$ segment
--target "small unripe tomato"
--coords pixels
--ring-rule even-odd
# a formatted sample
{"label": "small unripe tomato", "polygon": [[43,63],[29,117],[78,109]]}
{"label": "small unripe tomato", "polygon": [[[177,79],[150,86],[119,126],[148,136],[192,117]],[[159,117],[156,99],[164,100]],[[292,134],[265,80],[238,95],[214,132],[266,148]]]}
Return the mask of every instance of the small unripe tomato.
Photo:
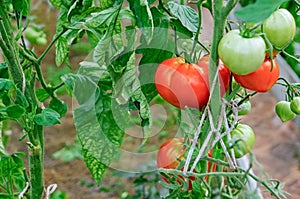
{"label": "small unripe tomato", "polygon": [[277,115],[281,120],[283,122],[285,122],[293,119],[297,116],[296,115],[291,109],[290,106],[290,102],[285,101],[281,101],[277,103],[275,107],[275,111]]}
{"label": "small unripe tomato", "polygon": [[253,130],[250,126],[243,124],[239,124],[231,131],[230,136],[231,134],[231,144],[233,144],[234,153],[236,158],[240,158],[242,157],[251,151],[255,141],[255,135]]}
{"label": "small unripe tomato", "polygon": [[251,102],[249,101],[244,102],[240,107],[240,111],[239,109],[238,114],[239,116],[248,114],[251,110]]}
{"label": "small unripe tomato", "polygon": [[290,108],[295,114],[300,115],[300,97],[296,97],[291,101],[290,106]]}

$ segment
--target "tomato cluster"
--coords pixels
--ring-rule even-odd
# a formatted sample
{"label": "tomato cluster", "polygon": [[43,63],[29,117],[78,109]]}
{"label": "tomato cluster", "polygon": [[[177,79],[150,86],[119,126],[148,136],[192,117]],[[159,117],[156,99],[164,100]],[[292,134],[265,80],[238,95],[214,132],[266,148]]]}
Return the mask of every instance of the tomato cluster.
{"label": "tomato cluster", "polygon": [[292,15],[285,9],[278,9],[268,18],[263,22],[262,29],[262,34],[265,34],[267,39],[272,45],[271,49],[276,48],[272,52],[272,56],[269,55],[271,50],[267,50],[264,39],[260,36],[252,36],[247,30],[241,34],[238,30],[229,31],[221,40],[219,44],[218,53],[220,58],[232,73],[236,81],[241,84],[244,88],[259,92],[266,92],[276,83],[280,72],[278,65],[275,59],[277,52],[286,47],[294,38],[296,30],[295,21]]}

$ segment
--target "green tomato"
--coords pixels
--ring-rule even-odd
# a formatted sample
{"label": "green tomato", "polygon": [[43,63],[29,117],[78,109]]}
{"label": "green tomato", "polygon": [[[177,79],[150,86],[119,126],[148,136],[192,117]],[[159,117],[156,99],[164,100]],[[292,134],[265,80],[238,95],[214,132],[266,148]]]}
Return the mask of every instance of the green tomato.
{"label": "green tomato", "polygon": [[253,130],[250,126],[243,124],[238,124],[235,129],[232,130],[230,134],[231,136],[231,143],[233,144],[234,154],[235,152],[235,157],[238,158],[242,157],[251,151],[255,141],[255,135]]}
{"label": "green tomato", "polygon": [[296,97],[291,101],[290,105],[290,109],[293,110],[291,111],[298,115],[300,115],[300,97]]}
{"label": "green tomato", "polygon": [[248,114],[251,110],[251,102],[249,101],[244,102],[240,107],[240,111],[239,109],[238,114],[239,116]]}
{"label": "green tomato", "polygon": [[290,12],[287,10],[282,8],[277,10],[271,15],[271,16],[264,21],[263,26],[263,31],[266,35],[269,40],[276,48],[281,49],[286,47],[293,39],[296,33],[296,24],[294,19]]}
{"label": "green tomato", "polygon": [[39,31],[38,32],[35,28],[31,27],[29,27],[25,30],[24,34],[25,38],[31,43],[35,43],[37,38],[41,37],[43,33]]}
{"label": "green tomato", "polygon": [[47,39],[44,37],[41,37],[37,38],[35,43],[38,45],[46,45],[47,43]]}
{"label": "green tomato", "polygon": [[240,75],[246,75],[253,72],[260,67],[260,65],[264,62],[265,56],[266,46],[263,38],[259,37],[246,38],[240,35],[239,30],[232,30],[225,35],[221,40],[218,47],[218,54],[221,59],[227,67],[234,73]]}
{"label": "green tomato", "polygon": [[282,122],[284,122],[294,119],[296,116],[296,114],[291,110],[290,105],[292,103],[285,101],[280,101],[276,104],[275,109],[276,113],[279,118],[280,118]]}

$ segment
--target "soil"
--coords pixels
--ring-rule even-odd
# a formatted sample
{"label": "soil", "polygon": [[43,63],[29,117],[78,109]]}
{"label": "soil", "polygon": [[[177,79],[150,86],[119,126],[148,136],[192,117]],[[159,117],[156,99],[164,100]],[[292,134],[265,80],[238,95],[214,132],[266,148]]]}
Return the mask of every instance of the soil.
{"label": "soil", "polygon": [[[280,181],[285,183],[284,190],[292,194],[287,198],[300,198],[300,185],[299,156],[300,146],[299,142],[300,132],[295,126],[293,122],[282,123],[275,114],[274,109],[276,99],[269,93],[255,95],[251,100],[252,106],[251,113],[241,118],[241,121],[252,126],[256,134],[256,142],[254,146],[253,153],[268,177],[281,180]],[[121,198],[120,195],[127,191],[132,192],[133,188],[133,184],[132,179],[111,176],[115,169],[108,169],[101,184],[101,190],[95,184],[83,160],[76,159],[66,163],[53,158],[52,154],[67,145],[71,145],[76,137],[72,114],[72,101],[68,96],[63,96],[69,105],[69,111],[66,116],[62,119],[62,124],[45,128],[45,186],[55,183],[58,185],[58,189],[67,193],[69,199],[92,199]],[[54,28],[55,23],[51,22],[52,17],[47,6],[42,6],[42,9],[37,9],[37,14],[41,16],[47,13],[48,17],[41,19],[46,24],[48,37],[53,35]],[[26,151],[26,144],[20,144],[17,140],[20,135],[20,129],[14,127],[9,149],[9,151]],[[47,57],[43,65],[46,67],[42,70],[47,71],[46,66],[50,65],[54,65],[54,49]],[[76,63],[83,59],[82,56],[74,54],[71,59],[72,67],[76,68]],[[134,150],[138,147],[139,143],[133,141],[123,147],[127,149]],[[255,170],[256,174],[261,174],[262,170],[255,166]],[[134,162],[129,160],[125,163],[118,164],[129,164]],[[269,194],[265,194],[265,198],[272,198]],[[107,186],[113,190],[107,192]],[[42,49],[36,48],[37,52]]]}

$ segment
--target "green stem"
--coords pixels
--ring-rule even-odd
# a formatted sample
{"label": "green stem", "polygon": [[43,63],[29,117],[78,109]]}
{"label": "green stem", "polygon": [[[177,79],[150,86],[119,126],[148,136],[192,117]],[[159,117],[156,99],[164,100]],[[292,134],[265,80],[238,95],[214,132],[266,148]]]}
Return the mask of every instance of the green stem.
{"label": "green stem", "polygon": [[[25,87],[25,79],[23,71],[21,66],[16,48],[16,42],[15,42],[12,30],[12,26],[8,17],[7,10],[6,12],[5,6],[0,6],[0,25],[1,41],[0,43],[3,53],[7,60],[9,66],[8,68],[12,78],[16,86],[22,91],[24,91]],[[5,5],[4,0],[0,0],[0,5]]]}
{"label": "green stem", "polygon": [[196,47],[196,45],[198,42],[198,37],[200,33],[202,21],[202,1],[201,1],[197,4],[198,14],[199,18],[197,31],[193,43],[191,54],[192,55],[194,54],[194,55],[191,61],[196,62],[196,53],[195,55],[194,52]]}
{"label": "green stem", "polygon": [[[37,111],[34,113],[38,114],[41,110],[35,106],[39,104],[36,100],[34,89],[34,77],[32,81],[27,82],[27,87],[22,67],[20,62],[19,55],[19,48],[17,43],[14,38],[13,31],[12,33],[13,28],[10,22],[7,11],[5,6],[0,6],[0,46],[2,49],[3,53],[7,60],[9,72],[11,77],[18,89],[24,92],[27,100],[31,102],[31,105],[36,107],[31,107],[30,111]],[[28,144],[29,155],[30,181],[30,198],[35,199],[41,199],[43,196],[44,185],[43,170],[44,148],[44,141],[43,126],[33,125],[33,127],[27,132],[29,141]],[[0,0],[0,5],[5,5],[4,0]]]}
{"label": "green stem", "polygon": [[37,61],[40,63],[44,58],[51,48],[61,36],[65,33],[67,29],[65,28],[63,28],[63,29],[51,42],[47,47],[40,57],[39,57]]}

